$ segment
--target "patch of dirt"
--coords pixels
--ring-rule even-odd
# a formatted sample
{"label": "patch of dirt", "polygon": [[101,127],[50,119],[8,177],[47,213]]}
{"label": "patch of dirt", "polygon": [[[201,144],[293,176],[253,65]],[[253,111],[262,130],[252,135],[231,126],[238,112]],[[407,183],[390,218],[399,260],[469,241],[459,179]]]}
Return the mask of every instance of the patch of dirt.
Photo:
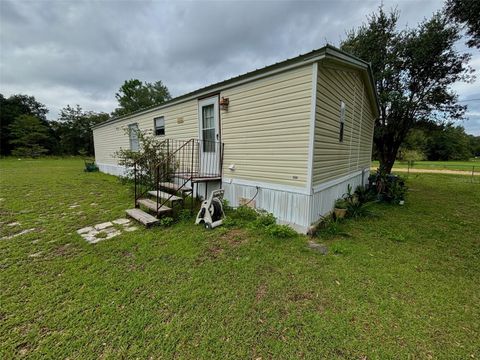
{"label": "patch of dirt", "polygon": [[58,247],[53,251],[53,254],[57,256],[69,256],[76,252],[76,249],[71,246],[71,244],[67,243],[69,244],[65,244]]}
{"label": "patch of dirt", "polygon": [[220,237],[220,240],[223,241],[227,242],[229,245],[236,246],[246,242],[247,238],[246,230],[242,229],[232,229]]}
{"label": "patch of dirt", "polygon": [[255,301],[256,302],[258,302],[262,300],[265,296],[267,291],[267,287],[265,283],[263,283],[259,285],[256,290]]}
{"label": "patch of dirt", "polygon": [[211,258],[216,258],[224,252],[224,249],[223,249],[219,246],[216,244],[213,245],[213,246],[207,249],[207,254],[209,254]]}
{"label": "patch of dirt", "polygon": [[30,346],[28,344],[24,343],[19,345],[18,345],[16,349],[17,349],[18,355],[22,356],[22,357],[27,355],[27,354],[30,350]]}
{"label": "patch of dirt", "polygon": [[291,301],[296,302],[309,301],[313,299],[315,297],[313,293],[309,292],[304,292],[302,293],[295,293],[288,296],[288,300]]}
{"label": "patch of dirt", "polygon": [[232,247],[236,247],[245,242],[247,238],[245,230],[239,229],[232,229],[219,237],[215,241],[213,236],[208,239],[211,243],[204,253],[195,262],[198,266],[208,260],[214,260],[221,256],[225,251],[228,246]]}

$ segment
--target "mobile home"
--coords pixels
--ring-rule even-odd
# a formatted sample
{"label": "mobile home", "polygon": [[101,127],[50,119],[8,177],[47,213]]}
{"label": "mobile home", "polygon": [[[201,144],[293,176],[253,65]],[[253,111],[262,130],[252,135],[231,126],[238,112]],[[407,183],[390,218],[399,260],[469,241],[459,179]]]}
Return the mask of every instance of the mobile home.
{"label": "mobile home", "polygon": [[331,46],[326,46],[309,53],[211,85],[173,99],[165,103],[104,122],[94,127],[95,159],[101,171],[120,176],[124,171],[114,154],[121,148],[137,149],[138,143],[133,130],[126,133],[125,129],[149,130],[170,145],[169,151],[178,155],[181,151],[191,153],[181,166],[184,188],[202,196],[217,188],[225,188],[225,197],[233,207],[250,201],[249,205],[273,213],[281,223],[289,224],[300,232],[304,232],[323,215],[331,211],[336,199],[344,194],[349,184],[354,187],[367,181],[370,165],[374,124],[379,112],[378,100],[370,67],[368,63],[345,53]]}

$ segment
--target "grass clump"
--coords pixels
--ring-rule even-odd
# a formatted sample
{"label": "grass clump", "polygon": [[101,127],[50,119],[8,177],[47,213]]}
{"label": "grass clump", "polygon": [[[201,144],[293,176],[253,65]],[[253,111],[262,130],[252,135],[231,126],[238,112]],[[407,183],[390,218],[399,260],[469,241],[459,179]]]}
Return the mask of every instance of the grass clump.
{"label": "grass clump", "polygon": [[172,226],[175,222],[175,219],[171,218],[173,217],[166,216],[159,219],[159,225],[163,227],[168,227]]}
{"label": "grass clump", "polygon": [[224,221],[224,225],[229,228],[240,227],[260,232],[268,235],[274,238],[290,238],[295,236],[298,234],[292,228],[287,225],[278,225],[274,215],[265,211],[259,211],[246,206],[240,206],[237,208],[228,210],[226,218]]}

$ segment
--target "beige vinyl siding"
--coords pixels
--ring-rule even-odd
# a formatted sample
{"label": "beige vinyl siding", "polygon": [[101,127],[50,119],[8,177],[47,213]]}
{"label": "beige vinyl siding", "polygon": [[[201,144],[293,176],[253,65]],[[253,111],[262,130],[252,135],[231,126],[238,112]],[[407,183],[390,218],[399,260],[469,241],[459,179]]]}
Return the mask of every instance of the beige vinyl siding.
{"label": "beige vinyl siding", "polygon": [[165,108],[131,117],[94,129],[95,157],[98,164],[117,164],[117,159],[112,155],[121,148],[129,148],[129,138],[125,131],[129,124],[137,123],[141,131],[153,131],[154,127],[154,118],[163,116],[165,120],[165,137],[176,139],[183,139],[198,138],[199,134],[198,125],[198,104],[197,100],[191,100],[186,102],[169,106]]}
{"label": "beige vinyl siding", "polygon": [[[288,71],[223,91],[220,95],[230,99],[228,111],[221,111],[222,140],[225,144],[223,175],[227,178],[240,179],[302,187],[306,185],[307,175],[309,128],[311,105],[312,77],[312,66],[308,65],[297,69]],[[231,171],[228,167],[235,164],[235,171]]]}
{"label": "beige vinyl siding", "polygon": [[[359,71],[330,67],[326,65],[320,64],[318,73],[314,154],[313,183],[315,185],[344,176],[369,166],[370,162],[373,130],[373,122],[372,107],[364,80]],[[346,106],[343,143],[339,141],[340,125],[340,106],[342,100]]]}

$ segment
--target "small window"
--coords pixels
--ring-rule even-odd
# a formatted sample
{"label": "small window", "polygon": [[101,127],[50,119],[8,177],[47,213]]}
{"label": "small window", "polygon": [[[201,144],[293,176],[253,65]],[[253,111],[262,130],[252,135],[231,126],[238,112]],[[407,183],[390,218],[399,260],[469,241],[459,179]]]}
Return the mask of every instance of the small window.
{"label": "small window", "polygon": [[163,115],[162,117],[160,117],[154,118],[154,132],[156,136],[161,136],[165,135],[165,123]]}
{"label": "small window", "polygon": [[128,126],[129,132],[130,150],[135,152],[139,151],[139,146],[138,131],[139,133],[138,124],[136,123],[132,124],[131,124]]}
{"label": "small window", "polygon": [[344,130],[345,116],[345,112],[346,106],[344,102],[342,100],[340,103],[340,122],[339,141],[342,142],[343,142],[344,138]]}

